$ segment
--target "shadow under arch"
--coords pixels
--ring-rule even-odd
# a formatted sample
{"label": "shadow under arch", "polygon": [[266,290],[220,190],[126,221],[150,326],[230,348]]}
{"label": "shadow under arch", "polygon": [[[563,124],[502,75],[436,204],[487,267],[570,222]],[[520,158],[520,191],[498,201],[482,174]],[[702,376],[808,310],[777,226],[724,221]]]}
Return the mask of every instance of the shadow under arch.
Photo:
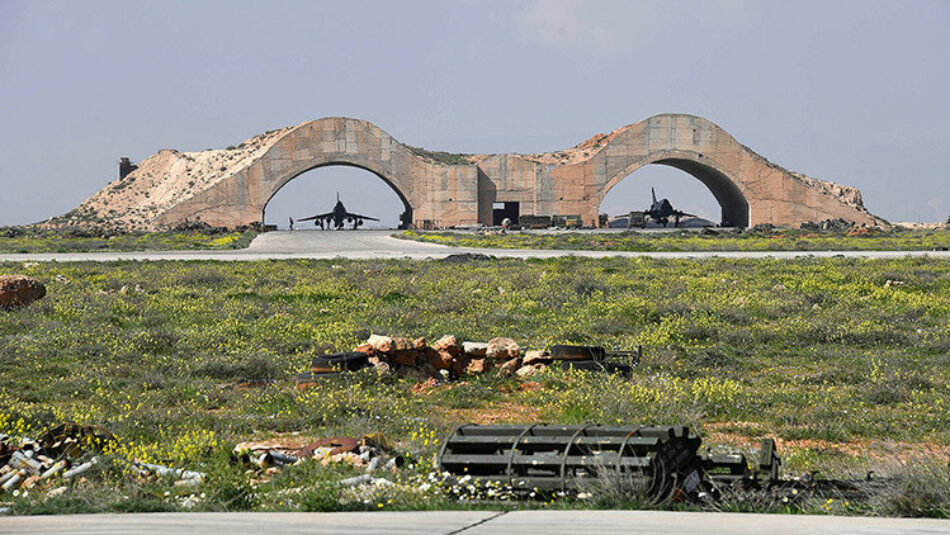
{"label": "shadow under arch", "polygon": [[266,210],[271,201],[281,189],[300,176],[316,169],[327,167],[338,166],[356,168],[366,171],[376,176],[389,186],[403,204],[404,210],[399,217],[399,229],[410,229],[412,222],[413,208],[404,194],[393,182],[382,173],[366,165],[356,163],[343,160],[335,160],[310,166],[297,170],[278,180],[275,187],[267,196],[261,211],[261,225],[265,223]]}
{"label": "shadow under arch", "polygon": [[750,213],[749,204],[745,196],[734,181],[723,172],[710,163],[704,163],[690,157],[667,154],[636,163],[630,166],[609,181],[601,196],[601,203],[612,188],[643,167],[653,164],[669,166],[683,171],[697,179],[707,187],[721,207],[722,215],[721,223],[726,226],[748,227],[750,222]]}

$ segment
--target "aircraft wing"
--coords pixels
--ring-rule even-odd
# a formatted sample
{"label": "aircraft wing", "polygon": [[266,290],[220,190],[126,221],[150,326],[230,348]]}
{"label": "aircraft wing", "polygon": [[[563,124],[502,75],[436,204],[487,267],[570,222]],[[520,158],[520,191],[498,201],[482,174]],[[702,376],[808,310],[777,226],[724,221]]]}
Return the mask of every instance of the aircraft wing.
{"label": "aircraft wing", "polygon": [[298,219],[297,221],[301,222],[306,221],[310,221],[320,219],[325,219],[330,218],[334,215],[331,211],[330,213],[320,214],[312,216],[306,218]]}
{"label": "aircraft wing", "polygon": [[682,217],[694,217],[698,218],[699,216],[692,214],[683,212],[676,210],[673,215],[675,216]]}
{"label": "aircraft wing", "polygon": [[367,216],[347,212],[346,217],[358,218],[366,220],[379,221],[379,219]]}

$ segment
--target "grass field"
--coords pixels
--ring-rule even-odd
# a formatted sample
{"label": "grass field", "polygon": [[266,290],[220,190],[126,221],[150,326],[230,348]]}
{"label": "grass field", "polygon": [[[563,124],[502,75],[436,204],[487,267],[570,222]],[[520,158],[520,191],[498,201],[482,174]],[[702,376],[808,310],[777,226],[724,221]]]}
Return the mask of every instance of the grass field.
{"label": "grass field", "polygon": [[[785,509],[733,504],[732,508],[816,513],[949,515],[950,489],[945,473],[950,439],[950,262],[928,259],[726,260],[568,259],[480,261],[456,264],[433,261],[274,261],[238,263],[188,262],[0,264],[0,272],[31,275],[47,283],[48,296],[27,308],[0,313],[0,432],[35,435],[49,424],[68,420],[103,425],[121,439],[113,457],[156,461],[208,472],[208,480],[199,489],[183,489],[165,481],[143,481],[117,463],[105,463],[82,484],[59,497],[0,495],[17,513],[179,510],[184,496],[196,496],[194,510],[371,510],[467,507],[425,483],[441,438],[456,425],[466,422],[688,424],[699,430],[707,444],[750,451],[763,435],[777,438],[787,474],[816,470],[826,477],[860,477],[868,470],[905,476],[906,485],[871,503],[845,503],[811,500]],[[643,343],[646,356],[631,380],[553,373],[523,381],[484,376],[419,392],[409,379],[358,373],[304,392],[293,389],[293,374],[307,369],[311,356],[355,347],[371,333],[435,338],[448,333],[475,342],[508,335],[530,350],[565,341],[627,349]],[[296,432],[306,437],[357,436],[381,430],[408,456],[409,464],[395,477],[396,485],[357,495],[332,483],[358,471],[306,462],[264,481],[229,463],[229,452],[236,442]],[[625,506],[616,500],[589,502],[526,502],[521,507]],[[234,385],[247,379],[275,381],[269,386],[243,389]]]}
{"label": "grass field", "polygon": [[41,230],[22,227],[0,228],[0,253],[60,253],[106,251],[214,250],[246,248],[258,233],[252,231],[234,232],[137,232],[113,234],[87,231]]}
{"label": "grass field", "polygon": [[831,230],[774,229],[737,231],[727,230],[718,231],[714,234],[704,234],[693,231],[682,231],[666,233],[632,232],[586,233],[574,232],[547,233],[531,231],[515,231],[504,235],[463,232],[405,231],[395,236],[402,238],[459,247],[527,249],[588,250],[654,252],[701,251],[818,251],[911,250],[920,251],[947,250],[950,246],[950,229],[908,230],[895,228],[851,235],[847,231]]}

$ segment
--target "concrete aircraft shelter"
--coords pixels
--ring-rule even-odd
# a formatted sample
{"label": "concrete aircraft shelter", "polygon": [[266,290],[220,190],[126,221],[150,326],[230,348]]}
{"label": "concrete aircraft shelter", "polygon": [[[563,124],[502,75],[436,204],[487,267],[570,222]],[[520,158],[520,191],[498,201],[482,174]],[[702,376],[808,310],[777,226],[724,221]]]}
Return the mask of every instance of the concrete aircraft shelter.
{"label": "concrete aircraft shelter", "polygon": [[884,222],[864,209],[859,190],[785,170],[750,150],[708,119],[684,114],[661,114],[595,137],[573,148],[550,153],[477,155],[428,152],[401,143],[372,123],[352,118],[323,118],[260,135],[234,148],[188,153],[164,150],[144,161],[131,174],[110,184],[79,207],[78,213],[94,212],[98,217],[139,228],[170,226],[196,219],[214,226],[234,227],[261,223],[267,202],[289,181],[314,168],[333,165],[357,166],[375,174],[395,191],[405,207],[403,226],[438,227],[496,224],[501,211],[493,208],[503,202],[508,215],[580,215],[584,225],[597,226],[599,205],[613,186],[644,165],[659,164],[679,168],[702,182],[721,204],[723,221],[739,227],[767,223],[779,226],[797,226],[805,222],[836,218],[872,225]]}

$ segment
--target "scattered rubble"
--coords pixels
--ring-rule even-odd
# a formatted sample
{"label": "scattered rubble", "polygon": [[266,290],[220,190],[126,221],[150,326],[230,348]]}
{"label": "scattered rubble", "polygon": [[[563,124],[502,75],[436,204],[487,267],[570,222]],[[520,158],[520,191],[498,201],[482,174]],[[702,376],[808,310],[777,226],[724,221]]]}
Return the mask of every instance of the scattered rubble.
{"label": "scattered rubble", "polygon": [[467,354],[474,356],[485,356],[487,351],[488,343],[470,342],[463,342],[462,347],[463,351]]}
{"label": "scattered rubble", "polygon": [[12,275],[10,276],[0,276],[0,309],[11,309],[28,305],[33,302],[46,296],[46,289],[43,283],[33,278],[21,275]]}
{"label": "scattered rubble", "polygon": [[295,466],[308,461],[319,462],[323,467],[332,464],[343,463],[364,471],[362,475],[340,481],[340,485],[352,487],[364,485],[385,486],[393,484],[388,480],[372,475],[383,473],[395,474],[404,462],[403,458],[395,452],[383,433],[370,433],[358,439],[350,437],[335,437],[317,440],[301,447],[272,441],[250,442],[241,443],[235,446],[232,455],[234,461],[248,468],[247,475],[257,475],[257,482],[263,482],[286,467]]}
{"label": "scattered rubble", "polygon": [[806,230],[810,230],[814,231],[819,230],[834,230],[847,231],[855,227],[855,223],[841,218],[835,219],[828,219],[821,221],[811,221],[801,224],[800,228]]}
{"label": "scattered rubble", "polygon": [[[552,347],[551,352],[539,350],[527,351],[523,357],[520,345],[510,338],[496,337],[487,342],[461,342],[453,335],[446,335],[429,345],[424,337],[413,339],[372,334],[366,342],[356,347],[354,351],[323,355],[312,360],[310,371],[299,374],[296,381],[298,390],[308,388],[329,377],[365,369],[372,369],[381,374],[395,373],[400,376],[413,377],[420,383],[433,379],[440,381],[456,379],[462,376],[482,374],[494,370],[499,377],[526,377],[549,366],[557,364],[565,370],[597,371],[630,375],[641,354],[641,348],[631,352],[606,350],[602,347],[557,345]],[[620,358],[624,362],[608,362]]]}
{"label": "scattered rubble", "polygon": [[478,253],[458,253],[456,254],[451,254],[443,258],[440,262],[447,263],[463,263],[475,261],[485,261],[494,259],[496,257]]}
{"label": "scattered rubble", "polygon": [[[47,490],[47,496],[53,497],[66,493],[69,487],[62,484],[81,480],[88,472],[103,461],[104,450],[116,440],[111,433],[100,427],[69,422],[48,429],[37,439],[0,434],[0,491],[13,492],[19,489],[30,490],[34,489]],[[191,486],[200,484],[205,478],[205,473],[128,460],[128,468],[144,477],[175,478],[175,486]]]}
{"label": "scattered rubble", "polygon": [[520,355],[520,346],[510,338],[496,337],[489,341],[486,350],[486,357],[491,359],[500,360],[514,358]]}

